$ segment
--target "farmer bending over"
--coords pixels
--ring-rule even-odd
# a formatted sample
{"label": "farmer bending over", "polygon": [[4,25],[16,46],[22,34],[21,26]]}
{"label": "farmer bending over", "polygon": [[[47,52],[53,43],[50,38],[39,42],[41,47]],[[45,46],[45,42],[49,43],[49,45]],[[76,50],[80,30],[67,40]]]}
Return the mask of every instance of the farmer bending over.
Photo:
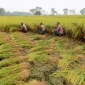
{"label": "farmer bending over", "polygon": [[43,23],[39,23],[41,24],[37,27],[37,32],[40,34],[44,34],[45,32],[45,25],[44,27]]}
{"label": "farmer bending over", "polygon": [[21,22],[21,29],[18,30],[25,33],[26,31],[27,33],[27,28],[23,22]]}
{"label": "farmer bending over", "polygon": [[63,30],[59,22],[57,22],[56,25],[57,26],[56,29],[52,30],[53,33],[58,36],[62,36],[63,34]]}

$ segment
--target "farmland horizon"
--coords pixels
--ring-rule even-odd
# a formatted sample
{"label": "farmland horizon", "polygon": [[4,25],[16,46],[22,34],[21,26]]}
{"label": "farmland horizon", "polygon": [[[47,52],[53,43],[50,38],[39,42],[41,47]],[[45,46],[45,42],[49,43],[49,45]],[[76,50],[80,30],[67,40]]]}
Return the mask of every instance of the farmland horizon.
{"label": "farmland horizon", "polygon": [[44,1],[37,0],[33,1],[35,0],[27,1],[29,0],[23,0],[19,1],[15,0],[14,1],[10,0],[7,0],[7,3],[6,0],[2,0],[4,1],[1,1],[0,6],[1,7],[5,9],[7,11],[13,12],[16,11],[25,12],[29,12],[29,10],[34,8],[38,6],[42,8],[42,9],[46,11],[47,14],[50,14],[51,12],[51,8],[55,8],[55,9],[58,13],[59,14],[64,14],[63,9],[67,8],[69,10],[73,10],[71,9],[75,10],[76,14],[80,14],[80,10],[84,8],[85,8],[84,2],[85,2],[84,0],[77,0],[79,1],[75,0],[68,0],[70,1],[66,0],[62,1],[62,0],[57,1],[55,0],[49,0],[51,1],[45,0],[47,1],[43,0]]}

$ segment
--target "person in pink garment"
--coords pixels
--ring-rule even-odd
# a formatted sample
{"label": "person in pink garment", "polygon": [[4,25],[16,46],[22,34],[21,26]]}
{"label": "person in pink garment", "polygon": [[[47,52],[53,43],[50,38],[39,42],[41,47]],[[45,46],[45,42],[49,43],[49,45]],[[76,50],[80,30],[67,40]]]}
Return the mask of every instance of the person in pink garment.
{"label": "person in pink garment", "polygon": [[57,22],[56,25],[57,26],[56,29],[52,30],[53,33],[58,36],[62,36],[63,34],[63,29],[59,22]]}

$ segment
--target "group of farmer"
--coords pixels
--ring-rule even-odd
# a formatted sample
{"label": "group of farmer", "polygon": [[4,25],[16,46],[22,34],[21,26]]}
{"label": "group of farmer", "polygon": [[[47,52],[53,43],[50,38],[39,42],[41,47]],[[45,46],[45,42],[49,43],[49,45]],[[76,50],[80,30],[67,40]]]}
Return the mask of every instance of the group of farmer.
{"label": "group of farmer", "polygon": [[[59,36],[63,36],[64,34],[63,28],[62,27],[58,21],[56,24],[56,26],[52,31],[53,34]],[[37,27],[37,31],[38,33],[43,35],[45,32],[45,25],[44,27],[43,23],[40,23],[39,27],[38,25]],[[22,22],[21,23],[21,29],[18,30],[25,33],[26,31],[27,33],[27,28],[25,24]],[[82,38],[82,39],[85,43],[85,32],[84,34],[83,30],[81,30]]]}
{"label": "group of farmer", "polygon": [[[51,31],[56,35],[59,36],[62,36],[64,34],[63,31],[62,27],[58,21],[56,24],[56,25],[55,29]],[[42,24],[44,23],[40,23],[39,27],[38,25],[37,28],[37,32],[40,34],[44,34],[45,32],[45,26]],[[25,24],[22,22],[21,23],[21,29],[18,30],[21,31],[25,33],[26,31],[27,33],[27,28]]]}

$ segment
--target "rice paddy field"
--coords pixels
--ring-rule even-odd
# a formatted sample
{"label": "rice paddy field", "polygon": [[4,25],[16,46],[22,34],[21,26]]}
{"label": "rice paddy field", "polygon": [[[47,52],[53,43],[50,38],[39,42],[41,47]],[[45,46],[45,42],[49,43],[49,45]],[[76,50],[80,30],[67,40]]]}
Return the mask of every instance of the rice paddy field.
{"label": "rice paddy field", "polygon": [[39,25],[40,21],[41,22],[45,25],[46,29],[46,32],[51,33],[52,33],[52,29],[55,28],[56,22],[60,22],[60,23],[62,26],[64,30],[65,35],[66,35],[73,38],[80,39],[81,35],[80,30],[81,29],[85,30],[85,16],[80,16],[82,15],[78,16],[76,15],[74,16],[4,16],[2,17],[1,15],[0,20],[0,30],[5,31],[14,31],[18,28],[20,27],[20,23],[23,22],[27,25],[28,30],[30,30],[34,32],[36,31],[36,26]]}
{"label": "rice paddy field", "polygon": [[[0,16],[0,85],[85,85],[85,43],[81,42],[80,39],[81,36],[80,29],[85,29],[85,16]],[[56,23],[56,22],[60,22],[64,30],[65,34],[65,35],[61,37],[55,36],[52,33],[52,29],[55,27]],[[41,21],[45,26],[46,28],[46,33],[43,35],[36,33],[36,26],[38,26]],[[18,32],[17,30],[20,28],[20,23],[23,22],[26,24],[28,31],[27,33]]]}

